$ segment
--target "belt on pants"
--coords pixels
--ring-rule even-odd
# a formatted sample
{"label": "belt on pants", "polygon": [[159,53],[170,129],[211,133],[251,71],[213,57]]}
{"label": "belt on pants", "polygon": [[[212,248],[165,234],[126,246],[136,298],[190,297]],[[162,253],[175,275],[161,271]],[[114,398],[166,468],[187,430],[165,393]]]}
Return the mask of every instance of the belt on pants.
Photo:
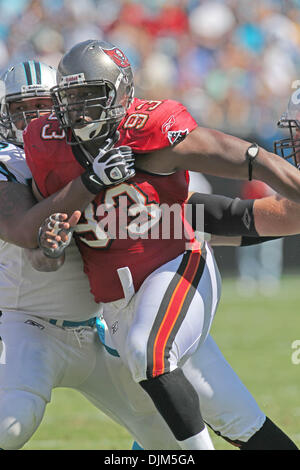
{"label": "belt on pants", "polygon": [[79,327],[84,326],[94,327],[96,324],[96,316],[85,321],[80,321],[78,322],[65,320],[53,319],[43,319],[49,322],[50,324],[61,327],[71,328],[75,328]]}

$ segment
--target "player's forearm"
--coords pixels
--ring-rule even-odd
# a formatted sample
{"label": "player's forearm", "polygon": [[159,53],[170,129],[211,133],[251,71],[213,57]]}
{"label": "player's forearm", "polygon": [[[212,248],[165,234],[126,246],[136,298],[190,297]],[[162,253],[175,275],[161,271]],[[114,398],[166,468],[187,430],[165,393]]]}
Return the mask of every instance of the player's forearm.
{"label": "player's forearm", "polygon": [[298,204],[300,203],[300,172],[292,165],[286,162],[283,158],[278,156],[263,149],[260,149],[259,155],[253,166],[253,179],[258,179],[263,181],[275,190],[280,195]]}
{"label": "player's forearm", "polygon": [[[270,234],[263,231],[259,232],[256,227],[256,220],[253,208],[256,201],[268,201],[263,205],[270,205],[270,200],[277,207],[277,200],[283,200],[291,206],[295,204],[285,199],[276,196],[259,200],[242,200],[238,198],[233,199],[225,196],[210,194],[204,194],[195,192],[189,195],[186,206],[192,209],[186,211],[186,217],[194,230],[211,234],[210,244],[216,246],[246,246],[263,243],[282,235],[278,226],[274,225],[273,233]],[[203,211],[198,211],[199,205],[204,206],[204,219],[196,216]],[[263,220],[268,219],[265,209]],[[300,210],[300,205],[295,206]],[[263,218],[260,215],[259,220]]]}
{"label": "player's forearm", "polygon": [[[191,195],[187,201],[186,217],[192,226],[194,230],[220,236],[232,237],[241,236],[258,236],[254,222],[253,209],[254,200],[242,200],[238,198],[232,198],[220,195],[198,193],[196,192]],[[204,213],[204,217],[202,217],[201,205],[203,207]]]}
{"label": "player's forearm", "polygon": [[300,205],[276,195],[266,198],[255,200],[253,208],[253,213],[257,232],[262,236],[282,236],[300,234]]}
{"label": "player's forearm", "polygon": [[24,231],[23,246],[27,248],[37,248],[37,237],[38,229],[46,218],[50,215],[57,212],[62,212],[67,214],[70,216],[75,210],[83,210],[95,197],[95,195],[89,192],[83,184],[80,177],[79,177],[69,183],[62,189],[56,193],[41,201],[30,209],[27,213],[24,223]]}
{"label": "player's forearm", "polygon": [[176,157],[173,161],[177,169],[183,169],[210,174],[217,176],[231,178],[244,179],[248,179],[248,166],[245,155],[250,143],[235,137],[227,135],[218,131],[199,127],[190,133],[186,139],[175,147],[174,150]]}
{"label": "player's forearm", "polygon": [[[246,152],[250,145],[250,143],[235,137],[217,131],[200,128],[197,128],[182,142],[174,149],[176,156],[173,160],[177,168],[186,169],[214,175],[237,179],[248,179],[249,173],[249,167]],[[253,164],[252,178],[263,181],[279,193],[285,197],[296,202],[300,203],[300,172],[295,168],[280,157],[271,153],[260,147],[259,152]]]}
{"label": "player's forearm", "polygon": [[0,238],[6,242],[18,245],[18,246],[27,247],[27,240],[28,236],[27,231],[27,220],[26,218],[27,214],[36,203],[36,201],[28,185],[11,182],[0,182]]}
{"label": "player's forearm", "polygon": [[8,182],[0,182],[0,238],[5,241],[19,246],[25,248],[32,249],[37,248],[37,236],[39,227],[46,218],[53,213],[58,212],[64,212],[71,215],[77,209],[83,209],[94,199],[95,195],[89,192],[83,184],[79,177],[61,190],[48,198],[38,203],[33,196],[30,188],[23,184]]}
{"label": "player's forearm", "polygon": [[26,256],[27,256],[33,268],[38,271],[47,272],[51,272],[56,271],[64,264],[65,256],[64,252],[60,258],[50,258],[44,255],[43,251],[40,249],[25,249]]}

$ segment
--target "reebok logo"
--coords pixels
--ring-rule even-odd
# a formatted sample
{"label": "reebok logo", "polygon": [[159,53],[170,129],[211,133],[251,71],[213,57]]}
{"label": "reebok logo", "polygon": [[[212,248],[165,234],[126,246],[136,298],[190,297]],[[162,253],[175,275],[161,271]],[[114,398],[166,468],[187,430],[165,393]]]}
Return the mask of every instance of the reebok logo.
{"label": "reebok logo", "polygon": [[42,330],[45,328],[44,326],[32,320],[28,320],[23,323],[28,324],[34,326],[35,326]]}

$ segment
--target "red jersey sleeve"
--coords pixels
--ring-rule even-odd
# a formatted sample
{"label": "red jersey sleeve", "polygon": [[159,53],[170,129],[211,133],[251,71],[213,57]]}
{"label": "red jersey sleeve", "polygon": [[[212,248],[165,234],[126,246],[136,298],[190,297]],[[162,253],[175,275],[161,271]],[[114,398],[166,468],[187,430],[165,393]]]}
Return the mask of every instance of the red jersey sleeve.
{"label": "red jersey sleeve", "polygon": [[175,145],[180,142],[193,130],[197,127],[197,123],[182,104],[173,100],[151,101],[135,99],[127,114],[119,126],[120,138],[118,145],[129,145],[135,153],[144,153],[157,150],[165,147]]}
{"label": "red jersey sleeve", "polygon": [[[58,182],[59,174],[57,174],[56,169],[61,162],[59,161],[60,157],[64,152],[59,151],[58,146],[61,142],[65,137],[64,131],[60,128],[57,120],[51,114],[31,121],[23,133],[24,145],[24,149],[27,163],[32,174],[34,180],[42,196],[46,197],[55,192],[63,186],[64,182]],[[55,188],[51,183],[51,178],[55,173]]]}

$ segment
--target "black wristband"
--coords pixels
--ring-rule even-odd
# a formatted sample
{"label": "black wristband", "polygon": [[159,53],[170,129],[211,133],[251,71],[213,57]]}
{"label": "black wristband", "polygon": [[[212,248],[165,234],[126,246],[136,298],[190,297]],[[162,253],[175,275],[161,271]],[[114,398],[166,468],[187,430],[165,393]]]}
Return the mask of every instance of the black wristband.
{"label": "black wristband", "polygon": [[254,245],[263,243],[269,241],[281,238],[283,237],[269,236],[271,237],[253,237],[243,236],[242,235],[240,247]]}
{"label": "black wristband", "polygon": [[259,152],[259,148],[257,144],[256,143],[252,143],[254,144],[250,145],[246,152],[246,156],[248,163],[248,178],[250,182],[252,179],[252,177],[253,163]]}
{"label": "black wristband", "polygon": [[[188,199],[187,204],[192,204],[192,209],[191,213],[187,212],[187,218],[193,229],[216,235],[225,236],[250,236],[255,237],[259,236],[256,230],[254,222],[253,208],[254,200],[242,200],[238,198],[233,199],[225,196],[211,194],[193,193],[191,197]],[[204,227],[199,226],[197,218],[197,205],[204,204]],[[203,221],[200,218],[200,223]]]}
{"label": "black wristband", "polygon": [[103,183],[101,181],[90,168],[81,175],[81,179],[84,185],[88,190],[90,192],[95,195],[99,193],[104,187]]}

